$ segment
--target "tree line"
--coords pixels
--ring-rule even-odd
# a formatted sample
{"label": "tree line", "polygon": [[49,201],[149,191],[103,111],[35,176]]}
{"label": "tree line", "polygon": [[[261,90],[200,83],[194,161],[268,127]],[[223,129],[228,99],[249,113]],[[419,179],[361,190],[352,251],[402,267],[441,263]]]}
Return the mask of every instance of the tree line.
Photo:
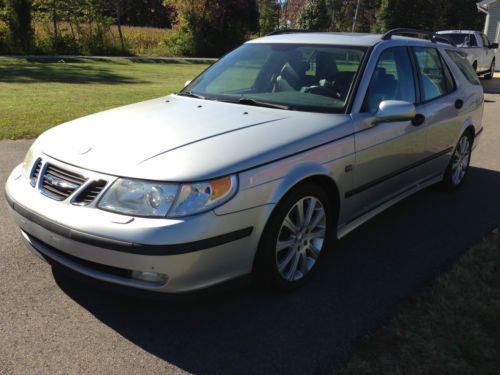
{"label": "tree line", "polygon": [[[280,28],[301,28],[322,31],[382,32],[395,27],[412,27],[430,30],[449,29],[483,29],[484,15],[476,10],[476,0],[250,0],[0,0],[0,53],[38,53],[123,54],[130,53],[131,38],[124,37],[123,25],[161,28],[169,31],[160,42],[164,44],[166,53],[174,55],[218,57],[250,38],[266,34]],[[111,28],[118,37],[111,37]]]}

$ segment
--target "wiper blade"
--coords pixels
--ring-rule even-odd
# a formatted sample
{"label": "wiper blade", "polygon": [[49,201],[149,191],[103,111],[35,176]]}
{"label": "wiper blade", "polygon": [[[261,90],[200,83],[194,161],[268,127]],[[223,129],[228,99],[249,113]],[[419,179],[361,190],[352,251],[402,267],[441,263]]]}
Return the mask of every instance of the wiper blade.
{"label": "wiper blade", "polygon": [[195,93],[191,91],[188,91],[184,92],[180,92],[176,94],[180,96],[184,96],[191,97],[201,99],[207,99],[206,97],[199,94]]}
{"label": "wiper blade", "polygon": [[292,107],[290,106],[279,104],[269,102],[261,101],[249,98],[241,98],[237,99],[217,99],[217,101],[229,103],[233,103],[252,106],[256,106],[272,108],[287,110],[292,110]]}

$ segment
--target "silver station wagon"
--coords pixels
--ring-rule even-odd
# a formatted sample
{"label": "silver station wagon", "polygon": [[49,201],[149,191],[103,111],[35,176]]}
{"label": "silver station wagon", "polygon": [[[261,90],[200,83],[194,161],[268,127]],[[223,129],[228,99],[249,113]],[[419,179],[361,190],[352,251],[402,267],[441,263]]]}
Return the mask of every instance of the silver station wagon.
{"label": "silver station wagon", "polygon": [[335,251],[335,238],[340,238],[380,212],[413,193],[436,183],[451,191],[461,185],[468,170],[471,153],[482,131],[483,90],[472,68],[457,48],[440,36],[422,31],[399,29],[381,35],[282,31],[244,44],[218,61],[176,94],[95,114],[60,125],[42,134],[33,144],[23,163],[14,169],[6,184],[6,198],[27,246],[52,265],[131,290],[171,293],[191,292],[251,274],[266,285],[290,290],[308,281],[327,252]]}

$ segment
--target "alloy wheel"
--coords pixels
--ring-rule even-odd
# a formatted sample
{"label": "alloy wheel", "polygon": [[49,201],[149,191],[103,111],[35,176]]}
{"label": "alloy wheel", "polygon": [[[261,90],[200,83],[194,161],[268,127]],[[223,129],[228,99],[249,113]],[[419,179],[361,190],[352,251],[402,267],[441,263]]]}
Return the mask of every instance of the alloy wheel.
{"label": "alloy wheel", "polygon": [[470,162],[470,142],[469,137],[464,135],[460,140],[457,146],[453,156],[452,167],[452,181],[454,185],[459,185],[465,175]]}
{"label": "alloy wheel", "polygon": [[285,217],[281,225],[276,245],[276,263],[278,271],[282,278],[288,281],[296,281],[301,279],[310,272],[316,263],[322,250],[326,234],[326,214],[325,209],[320,201],[316,198],[312,196],[306,196],[295,203]]}

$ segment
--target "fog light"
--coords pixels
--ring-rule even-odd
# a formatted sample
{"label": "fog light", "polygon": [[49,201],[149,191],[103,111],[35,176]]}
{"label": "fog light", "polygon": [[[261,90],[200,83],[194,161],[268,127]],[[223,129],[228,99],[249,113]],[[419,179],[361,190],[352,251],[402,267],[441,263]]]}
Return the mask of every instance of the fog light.
{"label": "fog light", "polygon": [[148,282],[160,284],[165,284],[168,280],[168,276],[164,274],[155,272],[145,271],[132,271],[132,278]]}

